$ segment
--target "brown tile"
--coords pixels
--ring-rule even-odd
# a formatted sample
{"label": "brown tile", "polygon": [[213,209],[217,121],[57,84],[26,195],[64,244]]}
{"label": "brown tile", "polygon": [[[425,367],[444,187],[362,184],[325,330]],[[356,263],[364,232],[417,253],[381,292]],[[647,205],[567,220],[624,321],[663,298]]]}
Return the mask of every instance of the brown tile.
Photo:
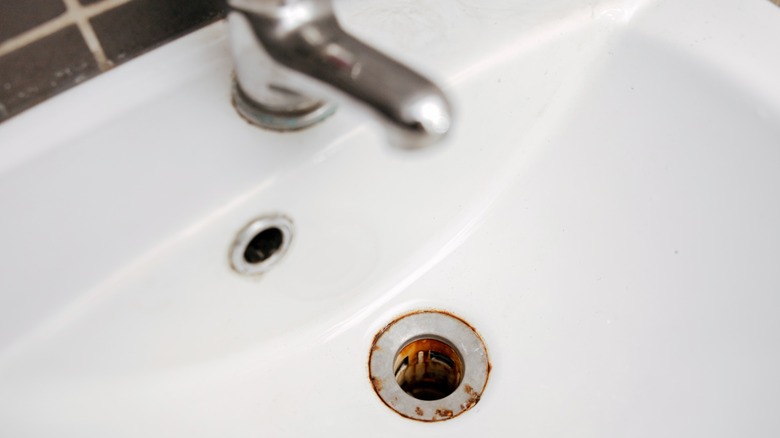
{"label": "brown tile", "polygon": [[19,112],[98,73],[98,68],[78,29],[73,25],[0,57],[0,122]]}
{"label": "brown tile", "polygon": [[187,32],[224,16],[226,0],[133,0],[95,17],[91,21],[93,27],[109,60],[116,64],[138,55]]}
{"label": "brown tile", "polygon": [[60,15],[65,11],[65,6],[62,0],[0,0],[0,43],[6,40]]}

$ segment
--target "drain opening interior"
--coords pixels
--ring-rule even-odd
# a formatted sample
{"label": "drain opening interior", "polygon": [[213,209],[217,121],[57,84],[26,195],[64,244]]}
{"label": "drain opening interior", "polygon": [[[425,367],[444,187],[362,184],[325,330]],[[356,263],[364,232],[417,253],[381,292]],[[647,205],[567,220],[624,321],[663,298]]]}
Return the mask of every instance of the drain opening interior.
{"label": "drain opening interior", "polygon": [[269,227],[257,234],[249,243],[246,247],[244,253],[244,260],[249,263],[254,264],[260,263],[268,259],[277,251],[281,248],[284,240],[284,234],[278,227]]}
{"label": "drain opening interior", "polygon": [[409,395],[420,400],[437,400],[445,398],[456,390],[462,381],[464,369],[462,357],[452,346],[442,340],[430,338],[424,338],[410,342],[399,351],[394,362],[394,372],[397,383]]}

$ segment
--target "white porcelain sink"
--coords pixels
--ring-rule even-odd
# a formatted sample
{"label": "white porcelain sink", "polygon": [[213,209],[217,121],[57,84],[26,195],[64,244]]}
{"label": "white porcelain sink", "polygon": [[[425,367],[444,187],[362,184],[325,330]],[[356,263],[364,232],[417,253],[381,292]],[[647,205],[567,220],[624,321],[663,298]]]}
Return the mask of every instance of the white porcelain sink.
{"label": "white porcelain sink", "polygon": [[[458,105],[457,128],[445,146],[423,153],[394,152],[362,115],[344,110],[308,131],[282,134],[257,129],[239,118],[230,104],[231,63],[220,22],[110,72],[0,125],[0,437],[247,436],[595,436],[730,436],[771,437],[780,434],[780,93],[780,9],[765,0],[611,1],[353,0],[336,3],[344,25],[358,35],[437,77]],[[368,354],[374,334],[402,312],[435,307],[456,313],[475,326],[487,344],[493,369],[480,403],[457,419],[431,424],[407,420],[388,409],[373,392],[367,373]],[[258,278],[231,271],[227,255],[235,235],[250,219],[281,212],[295,222],[293,246],[277,266]]]}

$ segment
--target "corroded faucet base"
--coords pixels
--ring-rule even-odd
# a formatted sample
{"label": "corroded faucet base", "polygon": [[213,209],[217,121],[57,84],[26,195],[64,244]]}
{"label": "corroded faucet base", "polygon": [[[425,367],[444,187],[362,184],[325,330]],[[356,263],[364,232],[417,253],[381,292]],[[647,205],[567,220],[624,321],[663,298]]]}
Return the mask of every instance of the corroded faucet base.
{"label": "corroded faucet base", "polygon": [[240,115],[250,123],[263,128],[279,131],[291,131],[303,129],[318,123],[335,113],[336,105],[328,102],[315,102],[308,106],[291,111],[281,111],[267,107],[249,97],[241,88],[234,78],[232,92],[234,106]]}

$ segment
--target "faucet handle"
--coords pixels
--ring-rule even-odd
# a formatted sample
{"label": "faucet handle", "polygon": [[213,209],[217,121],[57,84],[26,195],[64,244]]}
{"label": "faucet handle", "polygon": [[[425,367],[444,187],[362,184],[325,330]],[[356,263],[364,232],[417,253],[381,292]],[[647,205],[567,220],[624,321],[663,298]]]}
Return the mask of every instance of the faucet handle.
{"label": "faucet handle", "polygon": [[244,116],[264,127],[280,130],[301,129],[318,122],[333,113],[336,104],[361,106],[375,116],[385,128],[391,144],[403,148],[421,148],[440,141],[447,133],[452,123],[451,107],[445,95],[438,86],[418,73],[357,39],[343,30],[334,13],[330,1],[316,0],[233,0],[228,18],[236,67],[236,104]]}

